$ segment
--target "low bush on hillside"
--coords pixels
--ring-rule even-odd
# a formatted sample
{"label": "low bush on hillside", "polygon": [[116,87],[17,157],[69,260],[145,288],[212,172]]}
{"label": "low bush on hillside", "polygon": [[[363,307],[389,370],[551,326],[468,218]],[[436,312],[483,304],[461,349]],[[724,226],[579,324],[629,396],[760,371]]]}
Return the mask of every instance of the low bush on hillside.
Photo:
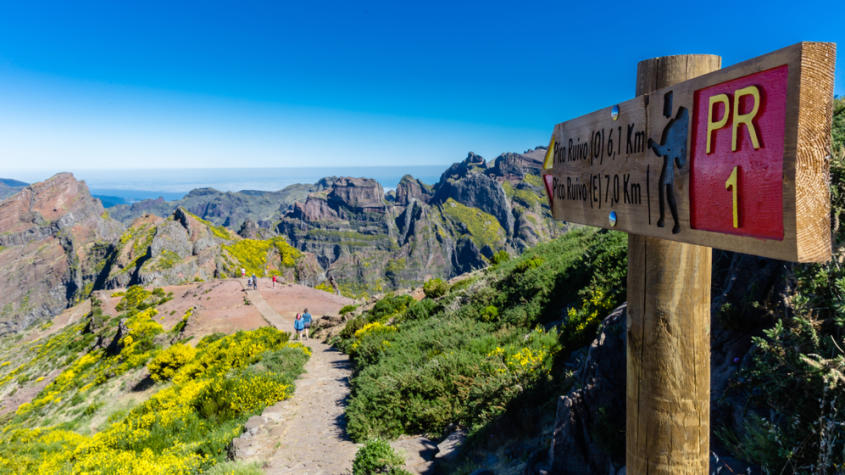
{"label": "low bush on hillside", "polygon": [[434,278],[425,282],[423,286],[423,291],[426,297],[434,299],[442,296],[446,294],[449,289],[448,283],[439,278]]}
{"label": "low bush on hillside", "polygon": [[404,460],[386,441],[379,439],[375,439],[366,442],[366,444],[358,450],[353,462],[353,475],[369,475],[378,473],[382,473],[392,475],[410,475],[410,472],[405,471],[402,467],[404,466]]}
{"label": "low bush on hillside", "polygon": [[[396,297],[390,296],[348,323],[335,342],[356,361],[356,372],[352,380],[352,396],[347,412],[349,433],[354,440],[366,440],[373,437],[395,437],[403,433],[424,433],[441,435],[451,423],[477,430],[503,414],[511,402],[534,386],[558,387],[557,375],[552,370],[556,361],[581,342],[593,338],[602,312],[619,304],[624,299],[627,240],[623,234],[581,229],[525,252],[521,257],[502,262],[487,271],[470,287],[455,289],[435,300],[430,297],[397,305]],[[561,310],[568,307],[572,310],[562,315]]]}
{"label": "low bush on hillside", "polygon": [[[227,336],[218,334],[205,337],[193,348],[178,343],[162,351],[154,337],[163,330],[151,317],[155,315],[154,293],[131,287],[123,296],[121,317],[128,330],[116,345],[90,351],[75,358],[61,374],[29,403],[21,406],[13,418],[4,426],[0,441],[5,450],[0,455],[0,472],[29,473],[89,472],[104,473],[179,473],[204,471],[225,458],[227,445],[238,435],[245,420],[265,407],[290,396],[295,381],[311,351],[302,345],[288,342],[288,334],[268,327]],[[153,380],[169,381],[147,400],[128,410],[113,413],[102,431],[91,433],[82,429],[78,419],[55,423],[53,416],[61,411],[73,413],[75,406],[80,406],[79,417],[87,421],[103,406],[95,398],[109,397],[96,388],[130,369],[148,364]],[[74,337],[63,332],[49,340],[68,344]]]}

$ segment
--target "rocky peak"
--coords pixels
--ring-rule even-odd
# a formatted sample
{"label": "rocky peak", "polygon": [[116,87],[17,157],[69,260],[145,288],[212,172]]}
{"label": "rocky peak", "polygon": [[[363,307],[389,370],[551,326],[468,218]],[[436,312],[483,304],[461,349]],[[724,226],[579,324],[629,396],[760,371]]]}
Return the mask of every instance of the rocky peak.
{"label": "rocky peak", "polygon": [[489,170],[490,174],[508,179],[512,181],[521,179],[528,173],[535,174],[539,174],[542,168],[545,149],[542,149],[543,154],[531,153],[527,155],[515,153],[506,153],[502,154],[495,159]]}
{"label": "rocky peak", "polygon": [[395,189],[395,205],[407,206],[413,199],[427,203],[433,195],[432,187],[409,175],[404,175]]}
{"label": "rocky peak", "polygon": [[91,196],[86,184],[82,181],[78,181],[69,173],[60,173],[47,180],[27,186],[18,193],[0,203],[0,227],[7,237],[14,234],[24,232],[53,223],[61,227],[68,227],[91,216],[103,215],[104,209],[99,201]]}
{"label": "rocky peak", "polygon": [[334,206],[341,205],[351,209],[360,211],[373,210],[383,210],[385,206],[384,196],[384,192],[380,184],[373,179],[363,178],[341,177],[334,182],[328,195],[329,203]]}
{"label": "rocky peak", "polygon": [[204,187],[200,188],[197,188],[190,191],[185,197],[199,197],[213,195],[221,194],[222,193],[214,188],[208,187]]}
{"label": "rocky peak", "polygon": [[14,279],[0,280],[0,334],[21,329],[40,319],[54,315],[79,298],[86,296],[97,277],[96,263],[104,249],[103,243],[116,239],[122,227],[106,215],[100,201],[92,197],[85,183],[77,180],[69,173],[60,173],[43,182],[32,184],[0,203],[0,266],[6,275],[14,275]]}
{"label": "rocky peak", "polygon": [[467,156],[463,161],[455,163],[452,165],[441,175],[440,182],[447,180],[457,180],[465,177],[471,174],[485,171],[487,167],[485,159],[481,156],[470,151]]}
{"label": "rocky peak", "polygon": [[319,222],[333,220],[338,218],[338,214],[331,208],[326,200],[320,197],[314,196],[309,196],[305,202],[296,202],[286,216],[295,219],[311,222]]}

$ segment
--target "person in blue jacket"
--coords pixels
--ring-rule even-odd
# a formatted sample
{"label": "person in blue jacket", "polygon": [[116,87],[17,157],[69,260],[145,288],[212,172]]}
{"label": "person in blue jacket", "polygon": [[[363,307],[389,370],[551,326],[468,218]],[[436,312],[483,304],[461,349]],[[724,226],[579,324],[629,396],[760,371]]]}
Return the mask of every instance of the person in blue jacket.
{"label": "person in blue jacket", "polygon": [[296,318],[294,322],[294,328],[296,332],[297,336],[297,340],[302,340],[302,332],[305,328],[304,321],[302,315],[297,313]]}
{"label": "person in blue jacket", "polygon": [[305,308],[302,316],[304,323],[304,329],[305,339],[307,340],[309,337],[309,331],[312,321],[312,317],[307,308]]}

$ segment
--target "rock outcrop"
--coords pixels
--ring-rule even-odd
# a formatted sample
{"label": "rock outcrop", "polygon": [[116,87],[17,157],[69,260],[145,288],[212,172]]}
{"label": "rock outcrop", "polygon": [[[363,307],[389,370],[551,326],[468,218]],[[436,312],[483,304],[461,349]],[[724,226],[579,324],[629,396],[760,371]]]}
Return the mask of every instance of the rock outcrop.
{"label": "rock outcrop", "polygon": [[559,398],[552,442],[550,450],[551,473],[615,473],[624,462],[625,424],[625,388],[626,380],[625,335],[626,305],[617,309],[602,322],[599,334],[587,350],[583,361],[578,361],[577,380],[580,387]]}
{"label": "rock outcrop", "polygon": [[163,218],[169,217],[176,209],[180,207],[216,225],[222,225],[237,231],[247,219],[266,229],[272,228],[270,221],[296,201],[305,199],[309,193],[319,189],[319,184],[311,185],[295,184],[278,191],[263,191],[247,190],[236,192],[222,192],[212,188],[201,188],[193,190],[180,200],[167,202],[161,198],[153,200],[145,200],[128,205],[118,205],[108,209],[110,213],[115,219],[127,224],[146,214],[153,214]]}
{"label": "rock outcrop", "polygon": [[100,275],[102,260],[110,242],[119,236],[121,225],[106,215],[100,202],[92,197],[85,183],[77,180],[70,173],[60,173],[45,181],[28,186],[16,194],[0,202],[0,268],[6,278],[0,279],[0,334],[18,331],[36,322],[53,316],[75,302],[89,295]]}
{"label": "rock outcrop", "polygon": [[427,204],[433,195],[431,186],[426,184],[410,175],[404,175],[401,179],[395,190],[395,204],[401,206],[408,206],[414,199]]}
{"label": "rock outcrop", "polygon": [[403,177],[395,190],[386,196],[377,181],[360,178],[325,178],[315,185],[320,191],[311,193],[305,200],[296,203],[282,215],[276,230],[300,250],[313,253],[324,270],[335,277],[341,288],[349,294],[376,293],[401,287],[417,285],[431,277],[450,277],[485,266],[498,250],[518,251],[562,232],[562,225],[551,220],[539,174],[545,149],[539,148],[522,154],[505,154],[497,158],[491,168],[480,155],[470,153],[464,160],[449,167],[437,184],[430,186],[409,175]]}

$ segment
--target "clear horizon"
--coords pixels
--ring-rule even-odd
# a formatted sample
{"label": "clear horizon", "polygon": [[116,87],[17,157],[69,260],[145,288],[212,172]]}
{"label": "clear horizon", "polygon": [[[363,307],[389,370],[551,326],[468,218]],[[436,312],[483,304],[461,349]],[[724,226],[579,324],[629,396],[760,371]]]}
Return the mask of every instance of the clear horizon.
{"label": "clear horizon", "polygon": [[[21,169],[265,168],[311,166],[449,165],[473,151],[490,160],[502,152],[519,152],[547,142],[554,124],[632,98],[637,61],[670,54],[707,53],[722,55],[724,67],[803,41],[845,42],[845,33],[832,1],[784,2],[746,2],[723,9],[663,1],[644,6],[615,1],[600,5],[535,2],[517,7],[505,2],[463,3],[429,2],[423,7],[392,2],[307,4],[276,2],[236,2],[173,3],[152,1],[137,5],[102,2],[48,2],[36,8],[24,3],[4,5],[0,19],[0,176]],[[845,95],[842,55],[840,51],[834,92]]]}

